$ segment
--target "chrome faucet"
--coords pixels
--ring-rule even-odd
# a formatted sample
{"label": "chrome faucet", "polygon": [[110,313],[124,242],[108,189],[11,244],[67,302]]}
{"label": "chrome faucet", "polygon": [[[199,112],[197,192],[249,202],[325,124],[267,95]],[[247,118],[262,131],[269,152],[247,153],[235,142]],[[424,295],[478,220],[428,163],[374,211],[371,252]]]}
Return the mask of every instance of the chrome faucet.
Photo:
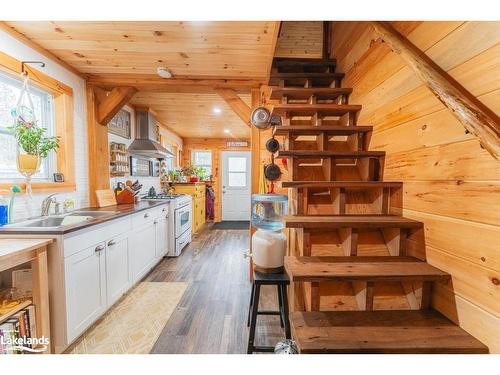
{"label": "chrome faucet", "polygon": [[56,198],[53,197],[58,194],[56,193],[55,193],[48,196],[42,201],[41,208],[41,216],[48,216],[49,214],[51,203],[56,203]]}

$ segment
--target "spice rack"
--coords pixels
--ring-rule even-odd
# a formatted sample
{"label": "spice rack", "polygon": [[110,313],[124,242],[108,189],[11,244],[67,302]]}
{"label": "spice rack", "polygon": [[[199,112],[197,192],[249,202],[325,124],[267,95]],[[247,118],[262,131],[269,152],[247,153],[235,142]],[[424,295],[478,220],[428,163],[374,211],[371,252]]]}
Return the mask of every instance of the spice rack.
{"label": "spice rack", "polygon": [[112,177],[129,175],[130,171],[129,159],[125,144],[121,143],[112,142],[110,145],[110,174]]}

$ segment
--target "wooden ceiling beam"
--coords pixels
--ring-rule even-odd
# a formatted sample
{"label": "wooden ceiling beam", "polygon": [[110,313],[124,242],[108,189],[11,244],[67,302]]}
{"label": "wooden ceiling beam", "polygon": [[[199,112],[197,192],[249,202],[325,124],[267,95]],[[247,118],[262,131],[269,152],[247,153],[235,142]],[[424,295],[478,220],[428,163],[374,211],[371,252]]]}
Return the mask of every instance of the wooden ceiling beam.
{"label": "wooden ceiling beam", "polygon": [[214,90],[221,96],[221,97],[247,126],[251,127],[250,122],[250,118],[252,110],[237,94],[234,90],[225,88],[218,88]]}
{"label": "wooden ceiling beam", "polygon": [[438,65],[422,51],[387,22],[375,21],[371,23],[386,44],[397,54],[398,54],[440,101],[445,105],[470,133],[477,137],[482,146],[496,159],[500,161],[500,118]]}
{"label": "wooden ceiling beam", "polygon": [[124,105],[128,103],[133,96],[137,91],[137,89],[133,87],[115,87],[99,104],[97,110],[97,120],[101,125],[106,126],[109,121],[113,118]]}
{"label": "wooden ceiling beam", "polygon": [[123,86],[129,87],[133,87],[140,91],[165,92],[184,92],[199,93],[214,92],[215,88],[229,88],[237,92],[249,93],[252,88],[257,88],[263,83],[264,79],[228,79],[216,77],[175,77],[168,79],[162,78],[155,75],[131,74],[108,74],[104,76],[89,76],[87,82],[92,85],[107,89]]}

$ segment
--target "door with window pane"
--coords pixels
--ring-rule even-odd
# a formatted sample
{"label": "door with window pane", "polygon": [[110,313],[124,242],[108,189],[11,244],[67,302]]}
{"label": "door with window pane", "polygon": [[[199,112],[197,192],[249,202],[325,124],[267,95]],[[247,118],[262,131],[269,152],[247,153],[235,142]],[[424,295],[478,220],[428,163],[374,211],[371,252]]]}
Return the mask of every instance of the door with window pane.
{"label": "door with window pane", "polygon": [[250,152],[230,151],[222,151],[222,220],[229,221],[245,221],[250,220],[250,188],[251,184],[250,177]]}

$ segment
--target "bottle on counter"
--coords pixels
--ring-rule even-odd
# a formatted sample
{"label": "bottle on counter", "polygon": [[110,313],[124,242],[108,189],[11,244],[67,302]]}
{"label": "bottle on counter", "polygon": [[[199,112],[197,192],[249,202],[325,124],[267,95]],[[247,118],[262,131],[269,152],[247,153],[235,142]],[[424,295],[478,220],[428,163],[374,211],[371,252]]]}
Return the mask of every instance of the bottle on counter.
{"label": "bottle on counter", "polygon": [[0,226],[2,226],[8,224],[9,220],[8,209],[8,204],[6,200],[2,197],[0,197]]}

